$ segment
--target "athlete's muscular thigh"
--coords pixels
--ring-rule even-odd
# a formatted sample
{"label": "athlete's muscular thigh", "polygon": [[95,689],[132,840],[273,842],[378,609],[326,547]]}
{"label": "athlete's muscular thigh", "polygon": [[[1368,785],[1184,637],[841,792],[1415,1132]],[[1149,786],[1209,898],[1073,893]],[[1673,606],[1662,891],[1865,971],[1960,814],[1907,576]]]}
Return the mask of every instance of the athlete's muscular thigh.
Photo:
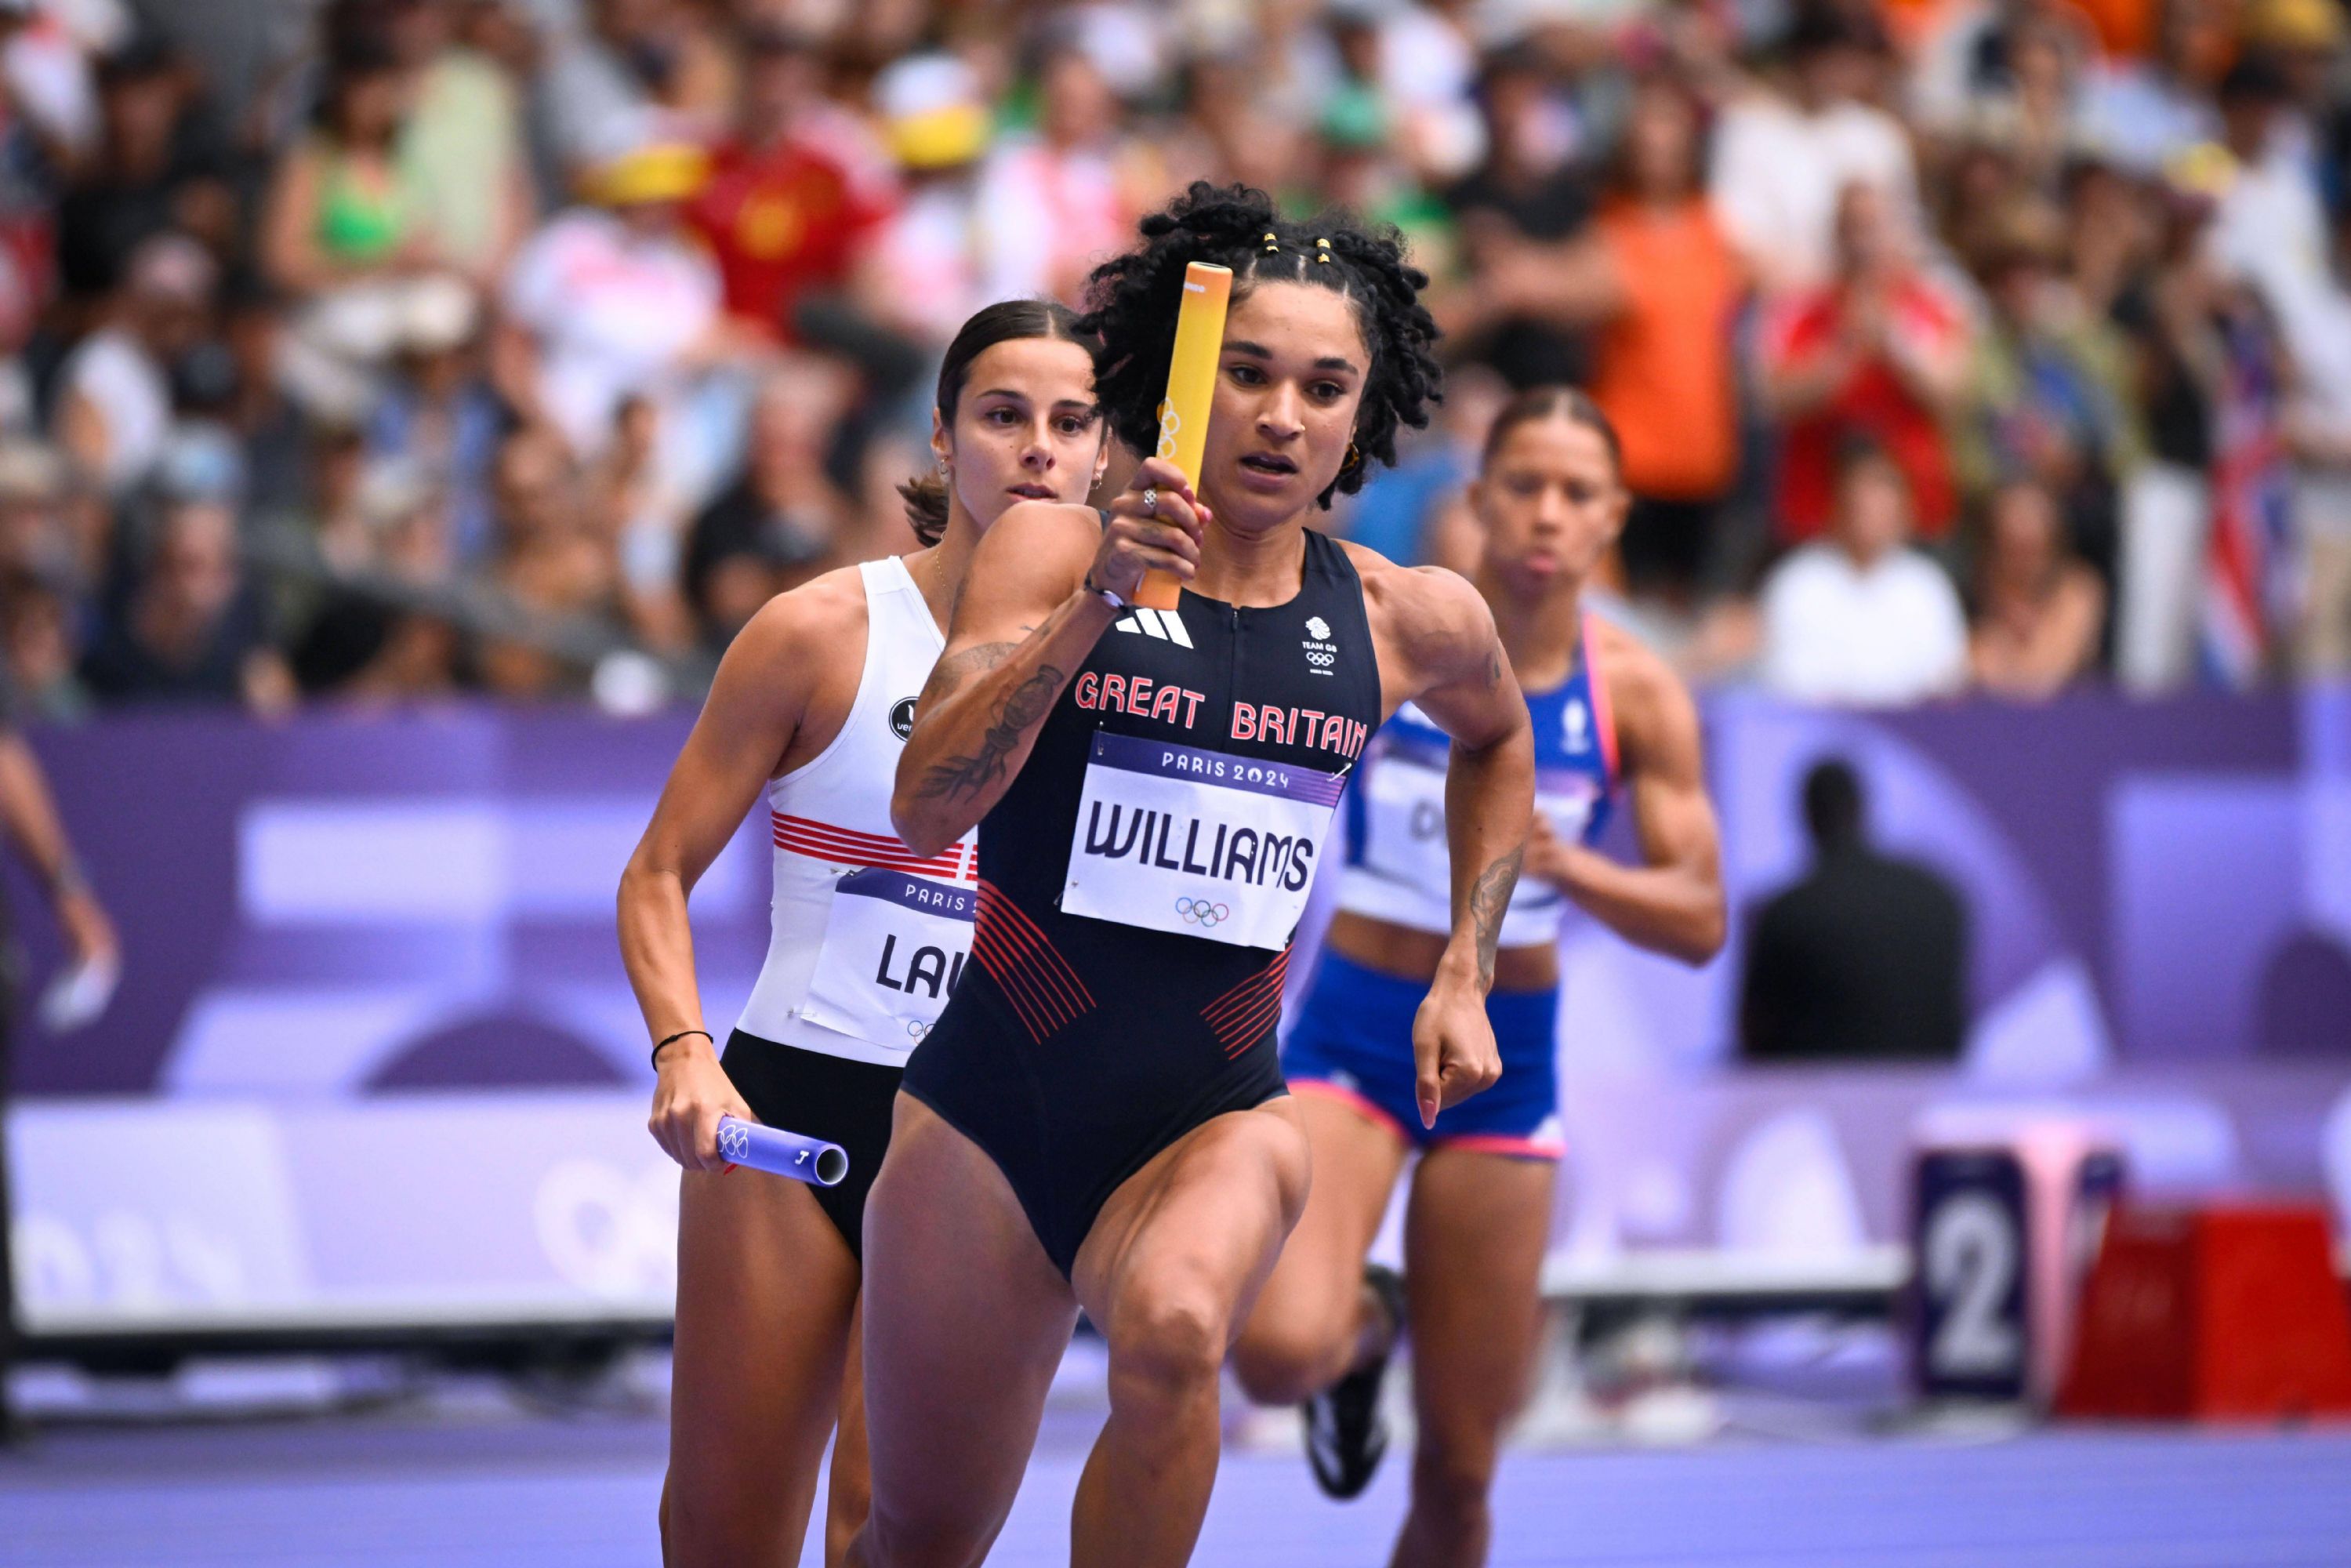
{"label": "athlete's muscular thigh", "polygon": [[1074,1262],[1073,1284],[1089,1314],[1116,1343],[1118,1313],[1145,1297],[1180,1291],[1216,1310],[1227,1338],[1238,1329],[1306,1203],[1311,1160],[1294,1100],[1284,1096],[1259,1107],[1217,1116],[1165,1150],[1120,1187],[1104,1206]]}
{"label": "athlete's muscular thigh", "polygon": [[1353,1356],[1363,1294],[1363,1267],[1406,1155],[1404,1144],[1393,1130],[1328,1096],[1301,1092],[1293,1096],[1311,1152],[1312,1181],[1301,1218],[1284,1246],[1234,1349],[1234,1368],[1249,1396],[1262,1403],[1291,1403],[1309,1396],[1345,1372]]}
{"label": "athlete's muscular thigh", "polygon": [[1039,1244],[1008,1183],[987,1156],[920,1102],[899,1095],[892,1143],[867,1206],[862,1350],[865,1363],[865,1412],[872,1491],[869,1522],[850,1557],[863,1568],[958,1568],[979,1560],[1008,1512],[1028,1462],[1048,1388],[1075,1324],[1076,1301]]}
{"label": "athlete's muscular thigh", "polygon": [[670,1466],[662,1509],[665,1562],[673,1567],[797,1561],[826,1437],[833,1427],[847,1339],[859,1286],[858,1266],[841,1238],[805,1187],[781,1178],[740,1168],[730,1173],[688,1172],[682,1176]]}

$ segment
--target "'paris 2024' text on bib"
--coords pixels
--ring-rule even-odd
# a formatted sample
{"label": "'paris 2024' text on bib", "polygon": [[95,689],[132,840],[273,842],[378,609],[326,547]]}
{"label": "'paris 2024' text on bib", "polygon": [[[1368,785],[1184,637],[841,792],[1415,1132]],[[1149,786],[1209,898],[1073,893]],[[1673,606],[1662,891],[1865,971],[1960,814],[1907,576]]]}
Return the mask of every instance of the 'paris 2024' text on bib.
{"label": "'paris 2024' text on bib", "polygon": [[920,1042],[942,1011],[969,956],[977,908],[977,886],[967,883],[947,883],[881,867],[849,873],[836,886],[818,960],[802,1011],[808,1021],[857,1039],[904,1050]]}
{"label": "'paris 2024' text on bib", "polygon": [[1287,943],[1305,907],[1320,851],[1344,786],[1344,775],[1130,736],[1099,732],[1092,737],[1061,904],[1069,913],[1243,946],[1279,949]]}

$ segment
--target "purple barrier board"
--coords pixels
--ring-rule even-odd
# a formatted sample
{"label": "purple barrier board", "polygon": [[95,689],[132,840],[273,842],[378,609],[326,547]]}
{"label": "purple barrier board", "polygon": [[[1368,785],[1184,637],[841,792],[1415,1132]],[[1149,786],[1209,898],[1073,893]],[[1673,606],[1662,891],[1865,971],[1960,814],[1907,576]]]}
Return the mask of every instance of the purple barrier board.
{"label": "purple barrier board", "polygon": [[[612,936],[613,890],[690,717],[618,722],[580,711],[459,707],[397,716],[307,716],[271,726],[197,714],[129,716],[34,736],[91,877],[122,927],[127,967],[113,1009],[89,1030],[53,1038],[16,1006],[15,1135],[20,1291],[34,1331],[187,1323],[499,1321],[665,1313],[670,1301],[675,1174],[644,1134],[644,1040]],[[2186,1186],[2250,1184],[2351,1192],[2351,693],[2139,704],[2087,695],[2038,709],[1969,704],[1893,716],[1813,713],[1726,695],[1708,704],[1709,765],[1722,814],[1734,932],[1722,958],[1696,973],[1636,953],[1587,923],[1563,938],[1564,1246],[1854,1244],[1897,1236],[1900,1158],[1908,1128],[1942,1103],[2040,1097],[2128,1112],[2135,1166]],[[1752,906],[1804,866],[1795,794],[1805,768],[1834,752],[1862,771],[1879,842],[1939,868],[1966,895],[1973,925],[1975,1026],[1965,1063],[1945,1073],[1752,1073],[1730,1070],[1740,938]],[[696,954],[709,1019],[723,1036],[766,947],[769,843],[762,806],[695,894]],[[36,980],[55,969],[55,941],[23,876],[9,870],[8,900]]]}

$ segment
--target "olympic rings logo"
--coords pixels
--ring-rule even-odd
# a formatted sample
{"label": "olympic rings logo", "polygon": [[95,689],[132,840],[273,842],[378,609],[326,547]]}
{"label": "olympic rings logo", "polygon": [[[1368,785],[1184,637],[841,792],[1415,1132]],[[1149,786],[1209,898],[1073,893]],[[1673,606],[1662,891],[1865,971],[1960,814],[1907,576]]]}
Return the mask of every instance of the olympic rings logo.
{"label": "olympic rings logo", "polygon": [[1159,436],[1155,455],[1162,459],[1172,460],[1176,457],[1178,434],[1182,427],[1181,418],[1170,402],[1164,400],[1159,409]]}
{"label": "olympic rings logo", "polygon": [[1335,654],[1330,653],[1311,651],[1306,653],[1307,662],[1311,665],[1319,667],[1329,667],[1334,663]]}
{"label": "olympic rings logo", "polygon": [[910,1038],[918,1042],[925,1038],[932,1026],[918,1019],[910,1019],[905,1021],[905,1029]]}
{"label": "olympic rings logo", "polygon": [[1175,910],[1186,924],[1212,927],[1229,918],[1231,912],[1227,905],[1203,898],[1197,899],[1182,895],[1176,900]]}

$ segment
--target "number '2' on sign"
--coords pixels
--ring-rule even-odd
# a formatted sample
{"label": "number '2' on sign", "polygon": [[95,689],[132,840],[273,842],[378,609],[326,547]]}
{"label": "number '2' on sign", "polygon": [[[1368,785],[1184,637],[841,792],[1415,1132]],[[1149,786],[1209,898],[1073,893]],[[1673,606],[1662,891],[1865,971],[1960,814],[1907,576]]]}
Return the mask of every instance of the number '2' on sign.
{"label": "number '2' on sign", "polygon": [[2026,1282],[2027,1220],[2025,1172],[2015,1155],[2002,1148],[1928,1151],[1917,1160],[1914,1197],[1915,1298],[1913,1349],[1920,1392],[1928,1396],[2021,1401],[2028,1393],[2030,1346]]}

